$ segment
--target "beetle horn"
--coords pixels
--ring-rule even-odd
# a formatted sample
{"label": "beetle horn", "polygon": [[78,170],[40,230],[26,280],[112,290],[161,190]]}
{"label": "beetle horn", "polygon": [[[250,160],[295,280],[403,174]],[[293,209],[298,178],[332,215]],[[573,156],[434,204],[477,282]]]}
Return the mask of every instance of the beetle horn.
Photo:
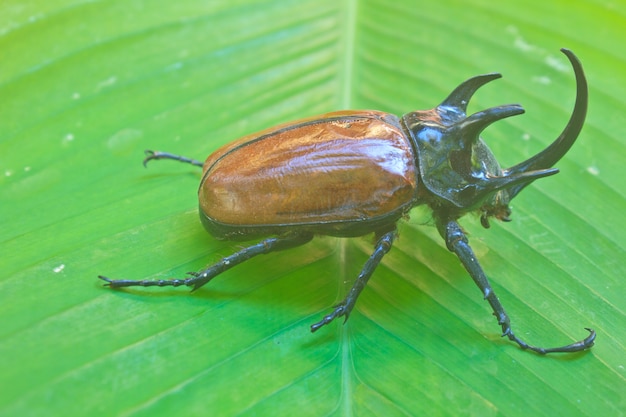
{"label": "beetle horn", "polygon": [[467,80],[454,89],[450,95],[437,107],[447,107],[466,113],[467,105],[472,96],[480,87],[493,80],[501,78],[501,74],[497,73],[491,73],[473,77]]}
{"label": "beetle horn", "polygon": [[559,173],[558,169],[552,168],[548,169],[529,171],[514,175],[510,175],[494,177],[491,177],[486,180],[489,191],[485,193],[496,191],[501,189],[513,187],[522,185],[522,187],[537,179],[552,175]]}
{"label": "beetle horn", "polygon": [[524,109],[520,105],[514,104],[491,108],[475,113],[465,119],[458,124],[458,128],[462,133],[462,137],[466,144],[470,144],[478,141],[480,133],[491,124],[499,120],[512,116],[524,113]]}
{"label": "beetle horn", "polygon": [[[538,170],[544,170],[551,167],[562,158],[571,147],[576,140],[582,128],[586,116],[588,97],[588,88],[587,83],[581,63],[574,53],[566,48],[560,49],[567,57],[570,61],[575,74],[577,89],[575,105],[571,116],[565,128],[556,140],[543,151],[527,160],[503,171],[506,176],[516,176],[526,172]],[[511,199],[516,195],[535,178],[514,186],[509,189],[509,195]]]}

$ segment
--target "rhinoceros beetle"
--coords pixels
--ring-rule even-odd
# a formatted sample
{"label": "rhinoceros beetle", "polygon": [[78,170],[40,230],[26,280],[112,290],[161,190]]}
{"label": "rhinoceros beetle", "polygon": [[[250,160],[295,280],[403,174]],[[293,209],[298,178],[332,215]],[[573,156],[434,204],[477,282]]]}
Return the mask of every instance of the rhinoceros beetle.
{"label": "rhinoceros beetle", "polygon": [[414,207],[425,203],[431,208],[434,221],[449,250],[455,253],[489,303],[505,336],[523,348],[542,354],[553,352],[576,352],[592,347],[596,333],[591,329],[584,340],[556,348],[545,348],[528,345],[513,333],[508,316],[486,277],[457,220],[468,212],[479,212],[483,227],[488,228],[490,218],[509,222],[511,199],[534,180],[555,174],[559,171],[551,167],[570,149],[582,128],[587,110],[587,85],[581,63],[571,51],[562,49],[572,64],[576,76],[577,94],[573,112],[563,132],[548,148],[527,160],[504,170],[479,135],[489,125],[499,120],[525,112],[520,105],[505,105],[466,115],[467,104],[478,88],[502,75],[495,73],[476,76],[462,83],[438,106],[430,110],[410,112],[401,117],[378,111],[339,111],[283,124],[245,137],[216,151],[203,162],[169,153],[148,151],[144,163],[158,159],[172,159],[204,168],[198,193],[200,218],[207,231],[217,239],[242,240],[264,237],[259,243],[246,247],[210,266],[183,279],[157,280],[134,280],[102,278],[112,288],[135,286],[188,286],[198,289],[223,272],[255,256],[306,244],[316,235],[352,237],[375,233],[375,248],[345,299],[320,321],[311,326],[312,333],[340,316],[347,319],[364,287],[385,254],[390,250],[397,235],[396,223]]}

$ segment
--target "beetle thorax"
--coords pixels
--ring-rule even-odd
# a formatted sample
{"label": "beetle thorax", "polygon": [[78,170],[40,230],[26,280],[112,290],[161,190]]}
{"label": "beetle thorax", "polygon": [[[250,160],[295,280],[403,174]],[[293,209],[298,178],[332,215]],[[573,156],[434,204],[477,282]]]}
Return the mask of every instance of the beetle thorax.
{"label": "beetle thorax", "polygon": [[488,126],[498,120],[525,112],[520,105],[508,105],[491,108],[466,116],[466,107],[472,95],[480,86],[493,79],[498,78],[500,74],[488,74],[470,79],[455,89],[447,99],[434,109],[407,113],[402,118],[403,125],[414,144],[421,182],[427,191],[426,199],[438,217],[445,217],[455,219],[470,211],[479,211],[483,226],[488,227],[489,216],[506,221],[510,213],[509,202],[522,187],[538,178],[556,173],[553,169],[514,172],[510,170],[503,170],[490,149],[480,137],[480,133]]}

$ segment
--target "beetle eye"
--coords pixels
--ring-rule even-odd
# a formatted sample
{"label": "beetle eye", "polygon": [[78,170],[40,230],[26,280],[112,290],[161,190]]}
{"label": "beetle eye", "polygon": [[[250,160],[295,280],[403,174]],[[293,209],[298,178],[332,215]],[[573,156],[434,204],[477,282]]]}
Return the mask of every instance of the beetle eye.
{"label": "beetle eye", "polygon": [[490,224],[488,215],[485,211],[481,216],[480,219],[481,225],[486,229],[490,228]]}

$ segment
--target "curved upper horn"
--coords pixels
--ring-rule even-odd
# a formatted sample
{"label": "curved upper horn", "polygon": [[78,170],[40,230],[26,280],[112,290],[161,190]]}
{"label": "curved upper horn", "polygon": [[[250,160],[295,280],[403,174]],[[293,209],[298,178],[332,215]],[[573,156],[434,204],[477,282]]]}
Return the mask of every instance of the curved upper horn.
{"label": "curved upper horn", "polygon": [[[587,111],[588,93],[588,87],[584,72],[581,63],[574,53],[568,49],[562,47],[561,51],[567,56],[571,63],[575,73],[577,89],[575,105],[571,116],[565,128],[556,140],[544,150],[531,158],[508,169],[504,170],[504,175],[518,175],[525,172],[546,169],[551,167],[564,156],[576,140],[583,126]],[[516,185],[509,189],[510,198],[512,198],[530,182],[522,184]]]}
{"label": "curved upper horn", "polygon": [[474,93],[483,85],[491,81],[502,77],[502,75],[498,73],[492,73],[475,76],[465,81],[452,91],[449,95],[437,108],[446,107],[452,108],[456,111],[459,111],[466,114],[467,109],[467,105]]}

